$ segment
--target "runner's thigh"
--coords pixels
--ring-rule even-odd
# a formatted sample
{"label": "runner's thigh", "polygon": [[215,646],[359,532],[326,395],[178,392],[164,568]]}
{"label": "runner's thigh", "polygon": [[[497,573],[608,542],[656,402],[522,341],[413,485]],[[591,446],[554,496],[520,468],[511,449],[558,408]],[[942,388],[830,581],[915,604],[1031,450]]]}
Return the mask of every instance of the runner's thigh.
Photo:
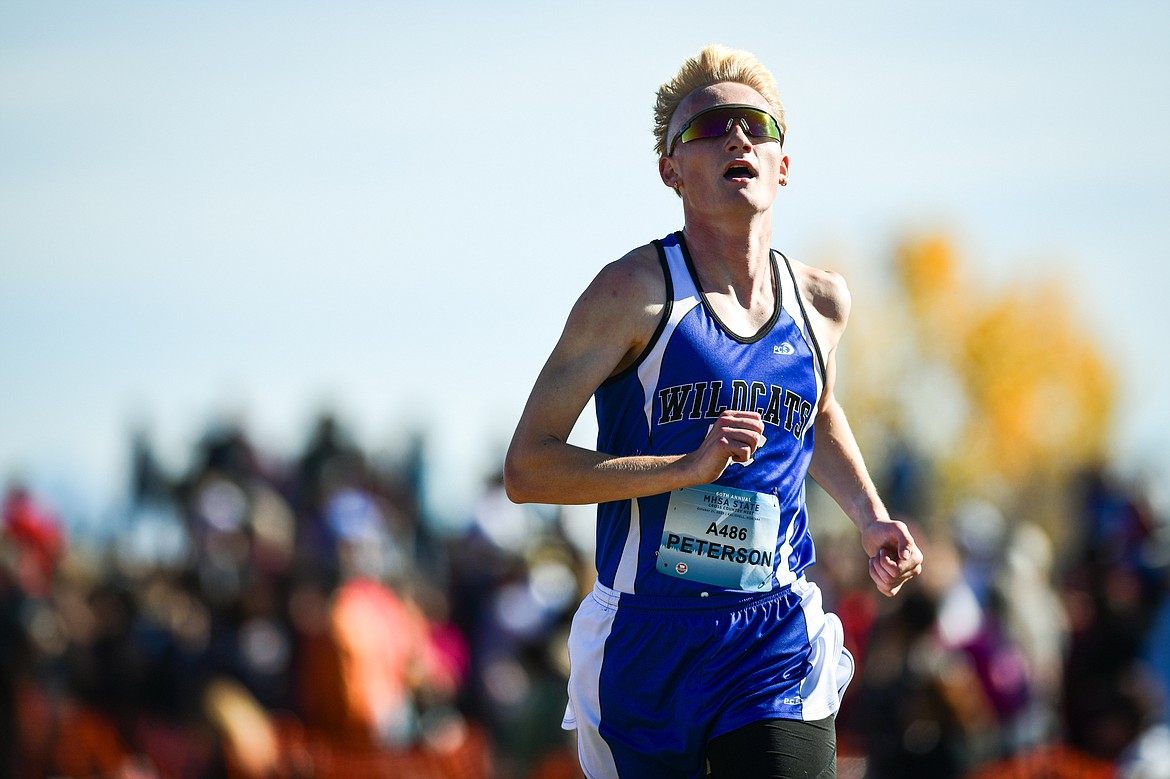
{"label": "runner's thigh", "polygon": [[829,717],[818,721],[785,720],[775,719],[755,722],[713,739],[708,746],[708,758],[711,768],[711,779],[738,779],[745,777],[772,779],[836,779],[836,746],[834,717]]}

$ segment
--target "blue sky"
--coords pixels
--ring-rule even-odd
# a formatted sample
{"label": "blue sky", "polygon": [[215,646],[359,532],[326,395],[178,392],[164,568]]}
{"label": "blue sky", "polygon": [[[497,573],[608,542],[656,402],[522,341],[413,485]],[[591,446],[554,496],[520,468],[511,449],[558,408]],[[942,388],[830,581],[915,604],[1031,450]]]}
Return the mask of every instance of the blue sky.
{"label": "blue sky", "polygon": [[682,224],[677,199],[658,182],[650,132],[653,91],[687,57],[711,41],[752,50],[774,71],[788,111],[792,179],[777,210],[776,246],[813,264],[846,257],[859,305],[899,237],[914,229],[949,229],[971,266],[996,285],[1053,271],[1063,276],[1123,378],[1123,401],[1114,448],[1119,462],[1170,471],[1170,378],[1161,340],[1169,333],[1170,55],[1164,41],[1170,10],[1156,2],[778,2],[742,9],[719,4],[379,2],[0,2],[0,479],[17,473],[99,504],[121,489],[130,427],[145,426],[173,467],[181,467],[210,418],[234,414],[271,452],[292,453],[321,406],[337,407],[366,447],[392,449],[406,427],[422,425],[451,473],[473,473],[498,454],[575,297],[602,264]]}

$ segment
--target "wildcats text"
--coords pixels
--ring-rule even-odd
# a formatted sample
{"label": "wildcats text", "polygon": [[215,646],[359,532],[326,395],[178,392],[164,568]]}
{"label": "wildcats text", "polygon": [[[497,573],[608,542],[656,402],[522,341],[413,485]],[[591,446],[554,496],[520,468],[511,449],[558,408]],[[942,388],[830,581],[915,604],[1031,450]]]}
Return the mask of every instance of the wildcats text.
{"label": "wildcats text", "polygon": [[725,410],[753,410],[761,415],[764,422],[779,426],[800,439],[812,415],[813,405],[796,393],[776,385],[766,385],[762,382],[735,380],[731,382],[730,399],[723,397],[724,381],[714,380],[707,382],[698,382],[663,388],[659,392],[660,413],[658,424],[663,425],[684,420],[715,419]]}

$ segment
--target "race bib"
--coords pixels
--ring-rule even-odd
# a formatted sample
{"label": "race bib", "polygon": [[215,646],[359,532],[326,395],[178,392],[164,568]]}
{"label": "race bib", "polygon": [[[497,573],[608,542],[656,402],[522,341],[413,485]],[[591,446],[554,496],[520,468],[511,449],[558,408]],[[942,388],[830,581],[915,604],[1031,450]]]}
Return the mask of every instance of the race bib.
{"label": "race bib", "polygon": [[779,535],[781,518],[778,498],[774,495],[715,485],[705,485],[671,491],[657,562],[657,569],[665,574],[697,582],[746,591],[762,592],[772,589],[774,558]]}

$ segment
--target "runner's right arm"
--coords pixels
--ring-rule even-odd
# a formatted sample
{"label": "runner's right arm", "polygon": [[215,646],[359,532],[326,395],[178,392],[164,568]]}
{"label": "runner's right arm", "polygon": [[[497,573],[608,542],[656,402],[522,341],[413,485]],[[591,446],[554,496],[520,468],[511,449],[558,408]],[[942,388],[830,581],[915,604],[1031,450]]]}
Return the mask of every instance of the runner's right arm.
{"label": "runner's right arm", "polygon": [[634,362],[652,337],[664,308],[665,286],[655,248],[648,244],[603,269],[583,293],[571,311],[562,334],[537,379],[518,424],[505,459],[504,475],[507,493],[513,501],[565,504],[587,504],[650,495],[714,481],[730,462],[750,459],[764,430],[758,413],[726,411],[717,421],[698,450],[687,455],[618,457],[569,444],[567,438],[592,394],[600,384]]}

